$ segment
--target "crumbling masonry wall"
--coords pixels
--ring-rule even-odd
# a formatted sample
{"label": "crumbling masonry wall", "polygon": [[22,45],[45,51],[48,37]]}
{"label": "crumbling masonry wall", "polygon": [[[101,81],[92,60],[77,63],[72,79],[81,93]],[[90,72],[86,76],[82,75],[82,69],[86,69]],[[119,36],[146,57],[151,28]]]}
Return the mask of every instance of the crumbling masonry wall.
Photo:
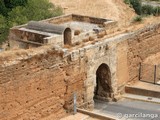
{"label": "crumbling masonry wall", "polygon": [[[134,80],[138,80],[139,74],[138,76],[139,66],[140,61],[142,64],[146,58],[147,59],[150,56],[159,52],[160,52],[160,24],[156,25],[153,25],[143,29],[139,31],[138,30],[136,34],[132,39],[128,40],[128,60],[129,74],[130,78],[129,79],[130,81]],[[146,71],[146,75],[148,74]]]}
{"label": "crumbling masonry wall", "polygon": [[85,60],[79,60],[71,62],[69,57],[63,58],[62,60],[62,51],[58,51],[52,48],[37,48],[39,49],[25,51],[25,50],[18,51],[7,53],[2,53],[0,56],[0,120],[18,120],[22,119],[33,120],[54,120],[58,119],[67,114],[66,113],[65,109],[69,108],[73,102],[73,92],[77,92],[77,100],[79,104],[83,102],[84,96],[83,98],[84,92],[84,80],[86,76],[85,62],[82,62]]}
{"label": "crumbling masonry wall", "polygon": [[19,50],[12,52],[5,52],[0,55],[0,75],[1,73],[0,80],[0,113],[0,119],[4,120],[7,119],[12,120],[27,119],[31,119],[33,118],[38,120],[42,119],[47,119],[51,118],[56,120],[65,115],[66,110],[71,110],[73,107],[73,93],[76,92],[77,94],[77,103],[79,107],[93,108],[94,104],[93,98],[94,96],[94,90],[96,78],[96,71],[101,64],[104,63],[110,67],[111,73],[112,86],[114,90],[113,97],[116,92],[116,68],[115,64],[116,60],[116,53],[115,44],[110,43],[106,40],[105,42],[98,42],[94,44],[89,45],[79,49],[70,51],[54,46],[42,47],[34,49],[26,50]]}
{"label": "crumbling masonry wall", "polygon": [[94,105],[93,96],[94,98],[94,89],[96,85],[96,72],[101,64],[107,64],[111,72],[111,85],[110,85],[113,90],[111,97],[112,99],[116,99],[119,94],[124,91],[124,87],[128,81],[133,81],[138,80],[138,76],[139,62],[143,62],[148,56],[158,53],[160,50],[160,24],[156,25],[152,25],[138,31],[130,33],[121,34],[111,38],[103,38],[98,41],[96,41],[91,44],[87,44],[82,47],[75,47],[70,49],[66,49],[55,46],[45,46],[33,49],[25,50],[10,51],[6,52],[0,54],[0,120],[18,120],[22,119],[47,120],[51,119],[57,120],[62,117],[66,115],[66,112],[72,108],[73,100],[73,93],[76,92],[78,97],[77,101],[78,105],[87,108],[92,108]]}
{"label": "crumbling masonry wall", "polygon": [[[10,49],[16,49],[20,48],[25,49],[29,49],[29,48],[41,46],[41,44],[45,43],[44,42],[44,38],[49,37],[46,35],[38,34],[30,32],[28,32],[20,30],[14,29],[12,29],[11,28],[9,37],[10,41]],[[29,40],[33,42],[38,42],[39,44],[40,45],[34,44],[28,44],[21,41],[22,40],[23,40],[27,42]]]}
{"label": "crumbling masonry wall", "polygon": [[[117,93],[123,93],[124,91],[124,87],[126,84],[127,83],[131,81],[138,81],[139,79],[139,67],[141,62],[143,64],[147,58],[155,54],[160,53],[160,23],[158,24],[150,25],[138,30],[119,37],[117,35],[118,39],[116,40],[115,38],[112,42],[116,44],[116,48],[117,54],[116,53],[117,58],[116,67],[117,89]],[[150,80],[151,82],[153,76],[148,77],[148,75],[152,74],[154,69],[151,70],[149,67],[154,65],[151,63],[147,63],[152,65],[148,65],[147,69],[150,69],[143,72],[143,78],[148,78],[146,79],[152,78]]]}

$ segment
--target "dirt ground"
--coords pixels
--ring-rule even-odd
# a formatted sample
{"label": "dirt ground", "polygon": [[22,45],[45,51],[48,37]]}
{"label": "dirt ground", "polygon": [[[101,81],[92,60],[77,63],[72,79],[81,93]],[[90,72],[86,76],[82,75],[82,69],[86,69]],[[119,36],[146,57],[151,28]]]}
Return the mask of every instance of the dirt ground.
{"label": "dirt ground", "polygon": [[56,5],[57,5],[61,6],[64,10],[65,14],[73,13],[78,14],[94,16],[99,17],[106,18],[118,21],[123,22],[130,20],[131,18],[135,16],[134,10],[127,6],[123,1],[124,0],[49,0]]}
{"label": "dirt ground", "polygon": [[136,15],[133,9],[131,8],[123,2],[123,0],[85,0],[50,0],[50,2],[54,3],[54,4],[62,7],[64,11],[65,14],[69,14],[73,13],[78,14],[92,16],[104,18],[111,19],[117,21],[118,21],[118,27],[120,27],[116,30],[120,31],[124,31],[128,32],[139,29],[147,25],[155,23],[160,21],[160,17],[152,17],[154,16],[145,17],[142,22],[132,24],[132,21],[133,19]]}
{"label": "dirt ground", "polygon": [[99,120],[101,119],[90,117],[89,115],[81,114],[83,113],[78,113],[74,115],[68,115],[70,116],[60,119],[63,120]]}

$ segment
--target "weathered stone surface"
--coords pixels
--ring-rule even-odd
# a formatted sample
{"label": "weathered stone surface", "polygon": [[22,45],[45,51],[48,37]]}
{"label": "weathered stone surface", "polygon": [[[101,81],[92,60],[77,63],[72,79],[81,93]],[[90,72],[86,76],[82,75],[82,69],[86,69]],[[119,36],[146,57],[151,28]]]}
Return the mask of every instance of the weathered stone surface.
{"label": "weathered stone surface", "polygon": [[[32,51],[34,53],[30,57],[31,51],[17,51],[20,56],[25,52],[28,57],[24,57],[20,59],[20,57],[16,55],[17,53],[16,51],[11,54],[15,56],[7,59],[8,55],[6,52],[0,55],[0,59],[6,59],[7,61],[1,61],[0,68],[0,75],[1,73],[0,80],[0,120],[9,120],[30,119],[39,120],[47,117],[52,114],[53,119],[57,120],[66,114],[64,107],[67,106],[71,106],[73,98],[73,93],[77,91],[78,97],[78,102],[81,103],[83,102],[84,89],[85,69],[79,69],[79,66],[84,66],[83,60],[80,64],[79,60],[69,64],[65,62],[59,54],[57,54],[55,50],[50,51],[50,49],[44,48],[47,49],[43,51],[43,55],[41,52],[35,52],[41,49],[41,48]],[[18,62],[11,62],[13,61],[17,61],[19,58]],[[71,70],[71,74],[67,72]]]}
{"label": "weathered stone surface", "polygon": [[[124,34],[119,35],[112,38],[104,38],[94,44],[86,45],[82,47],[65,48],[65,49],[58,46],[48,46],[40,47],[35,49],[11,51],[2,53],[0,53],[0,120],[16,120],[25,119],[29,120],[32,119],[37,120],[46,119],[52,116],[53,119],[56,120],[66,115],[66,111],[69,111],[73,109],[73,94],[77,92],[77,105],[86,108],[92,108],[94,105],[95,88],[97,87],[97,77],[100,78],[105,74],[109,74],[107,71],[99,71],[104,74],[96,75],[98,68],[103,64],[107,65],[110,72],[110,77],[104,77],[107,79],[102,79],[100,89],[99,95],[105,100],[113,100],[120,94],[124,91],[124,86],[130,81],[138,80],[138,75],[139,63],[145,61],[149,56],[160,52],[160,23],[140,30],[132,33]],[[107,86],[109,86],[111,90],[107,91]]]}

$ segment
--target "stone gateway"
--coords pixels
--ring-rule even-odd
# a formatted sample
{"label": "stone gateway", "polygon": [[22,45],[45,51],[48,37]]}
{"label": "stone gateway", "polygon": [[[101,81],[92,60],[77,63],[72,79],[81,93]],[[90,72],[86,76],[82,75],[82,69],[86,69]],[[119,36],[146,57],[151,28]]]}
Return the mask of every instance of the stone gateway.
{"label": "stone gateway", "polygon": [[66,113],[73,110],[73,96],[76,92],[77,102],[77,107],[89,109],[93,109],[94,105],[94,99],[98,99],[108,101],[118,100],[124,92],[125,85],[129,82],[138,80],[138,75],[139,63],[144,61],[151,55],[158,53],[160,50],[160,24],[151,25],[137,31],[126,33],[121,33],[112,36],[108,36],[107,30],[116,27],[117,22],[107,19],[71,14],[45,20],[11,28],[9,37],[10,47],[11,50],[0,53],[0,120],[49,120],[51,119],[58,120],[66,115]]}

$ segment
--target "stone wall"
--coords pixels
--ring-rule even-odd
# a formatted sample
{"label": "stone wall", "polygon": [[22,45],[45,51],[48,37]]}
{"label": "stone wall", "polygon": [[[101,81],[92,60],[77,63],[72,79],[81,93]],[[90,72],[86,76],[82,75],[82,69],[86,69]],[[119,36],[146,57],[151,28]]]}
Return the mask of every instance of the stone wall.
{"label": "stone wall", "polygon": [[115,44],[113,42],[113,44],[109,42],[107,40],[103,42],[102,41],[98,42],[97,43],[93,45],[87,46],[84,48],[86,52],[85,53],[88,59],[87,68],[87,78],[85,82],[86,92],[86,96],[87,102],[91,102],[90,106],[91,105],[95,105],[93,103],[94,91],[97,84],[96,83],[96,72],[98,69],[100,65],[104,64],[108,66],[110,71],[111,71],[111,82],[109,86],[111,86],[112,91],[113,90],[111,94],[112,94],[109,99],[105,97],[106,96],[100,98],[100,99],[109,101],[114,99],[114,95],[117,94],[117,85],[116,68],[116,57],[117,53]]}
{"label": "stone wall", "polygon": [[[35,47],[38,47],[39,45],[28,43],[27,42],[27,41],[31,41],[36,42],[42,44],[44,43],[44,38],[46,38],[49,36],[45,35],[44,35],[36,33],[25,31],[20,30],[16,29],[12,29],[10,30],[9,41],[10,45],[10,49],[19,49],[19,48],[23,49],[27,49]],[[22,40],[24,41],[21,41]]]}
{"label": "stone wall", "polygon": [[128,48],[128,44],[126,40],[124,41],[120,41],[122,42],[118,43],[117,48],[117,75],[118,83],[117,81],[118,87],[118,91],[122,92],[124,91],[124,87],[126,84],[129,78],[128,65],[127,54]]}
{"label": "stone wall", "polygon": [[[118,37],[118,39],[114,39],[113,42],[114,43],[116,44],[117,58],[116,70],[117,84],[117,93],[125,92],[124,91],[124,87],[128,82],[133,81],[138,81],[139,79],[139,71],[140,63],[144,63],[147,65],[145,67],[145,69],[143,65],[143,72],[142,70],[143,75],[140,77],[142,77],[147,80],[153,81],[154,76],[153,72],[154,66],[153,66],[154,61],[158,61],[156,57],[153,57],[154,56],[156,56],[156,54],[160,53],[160,24],[156,24],[154,25],[150,25],[146,27],[130,33],[125,34],[127,35],[121,35],[124,37]],[[146,64],[146,61],[147,61],[150,56],[152,56],[152,60],[153,62],[151,62],[151,61]],[[152,70],[151,68],[152,65]]]}
{"label": "stone wall", "polygon": [[[127,40],[128,48],[128,61],[129,77],[129,81],[134,81],[138,80],[139,74],[139,65],[140,61],[142,63],[150,56],[160,52],[160,24],[155,24],[157,25],[151,25],[145,28],[135,32],[131,37],[131,38]],[[146,74],[148,74],[147,71]],[[150,64],[152,63],[147,63]]]}
{"label": "stone wall", "polygon": [[77,93],[77,105],[80,107],[93,108],[94,104],[93,98],[94,96],[94,89],[96,85],[96,72],[98,68],[101,64],[107,64],[111,72],[111,86],[114,92],[110,95],[112,99],[116,93],[117,88],[116,83],[117,83],[116,72],[116,45],[107,40],[104,42],[100,41],[96,43],[85,46],[76,50],[69,50],[54,46],[53,47],[49,46],[26,50],[21,50],[5,52],[0,55],[0,107],[0,120],[10,119],[8,120],[30,119],[34,118],[35,120],[44,119],[49,119],[49,117],[56,120],[65,115],[66,111],[70,111],[73,107],[73,92]]}
{"label": "stone wall", "polygon": [[[113,91],[110,95],[110,100],[114,100],[123,90],[128,81],[133,81],[138,80],[139,63],[144,61],[150,56],[159,52],[160,50],[160,24],[157,25],[153,25],[132,33],[127,33],[123,34],[110,38],[102,38],[96,41],[81,47],[76,46],[72,48],[67,49],[56,46],[45,46],[33,49],[25,50],[10,51],[6,52],[0,54],[0,120],[18,120],[22,119],[47,120],[52,119],[56,120],[66,115],[66,111],[73,109],[73,93],[77,93],[77,103],[79,107],[92,108],[94,105],[94,99],[93,101],[95,86],[96,88],[96,72],[100,65],[105,64],[107,65],[110,71],[111,77],[111,85],[109,85]],[[106,100],[105,96],[101,98]]]}
{"label": "stone wall", "polygon": [[48,48],[42,47],[32,50],[21,50],[13,52],[5,52],[0,54],[0,114],[0,120],[18,120],[22,119],[31,120],[54,120],[58,119],[66,115],[66,109],[72,108],[73,94],[75,91],[77,94],[77,100],[78,104],[82,103],[84,99],[84,82],[83,82],[86,77],[86,70],[84,66],[86,66],[84,60],[77,60],[73,62],[70,61],[70,57],[66,57],[62,59],[63,51],[61,51],[57,48]]}

